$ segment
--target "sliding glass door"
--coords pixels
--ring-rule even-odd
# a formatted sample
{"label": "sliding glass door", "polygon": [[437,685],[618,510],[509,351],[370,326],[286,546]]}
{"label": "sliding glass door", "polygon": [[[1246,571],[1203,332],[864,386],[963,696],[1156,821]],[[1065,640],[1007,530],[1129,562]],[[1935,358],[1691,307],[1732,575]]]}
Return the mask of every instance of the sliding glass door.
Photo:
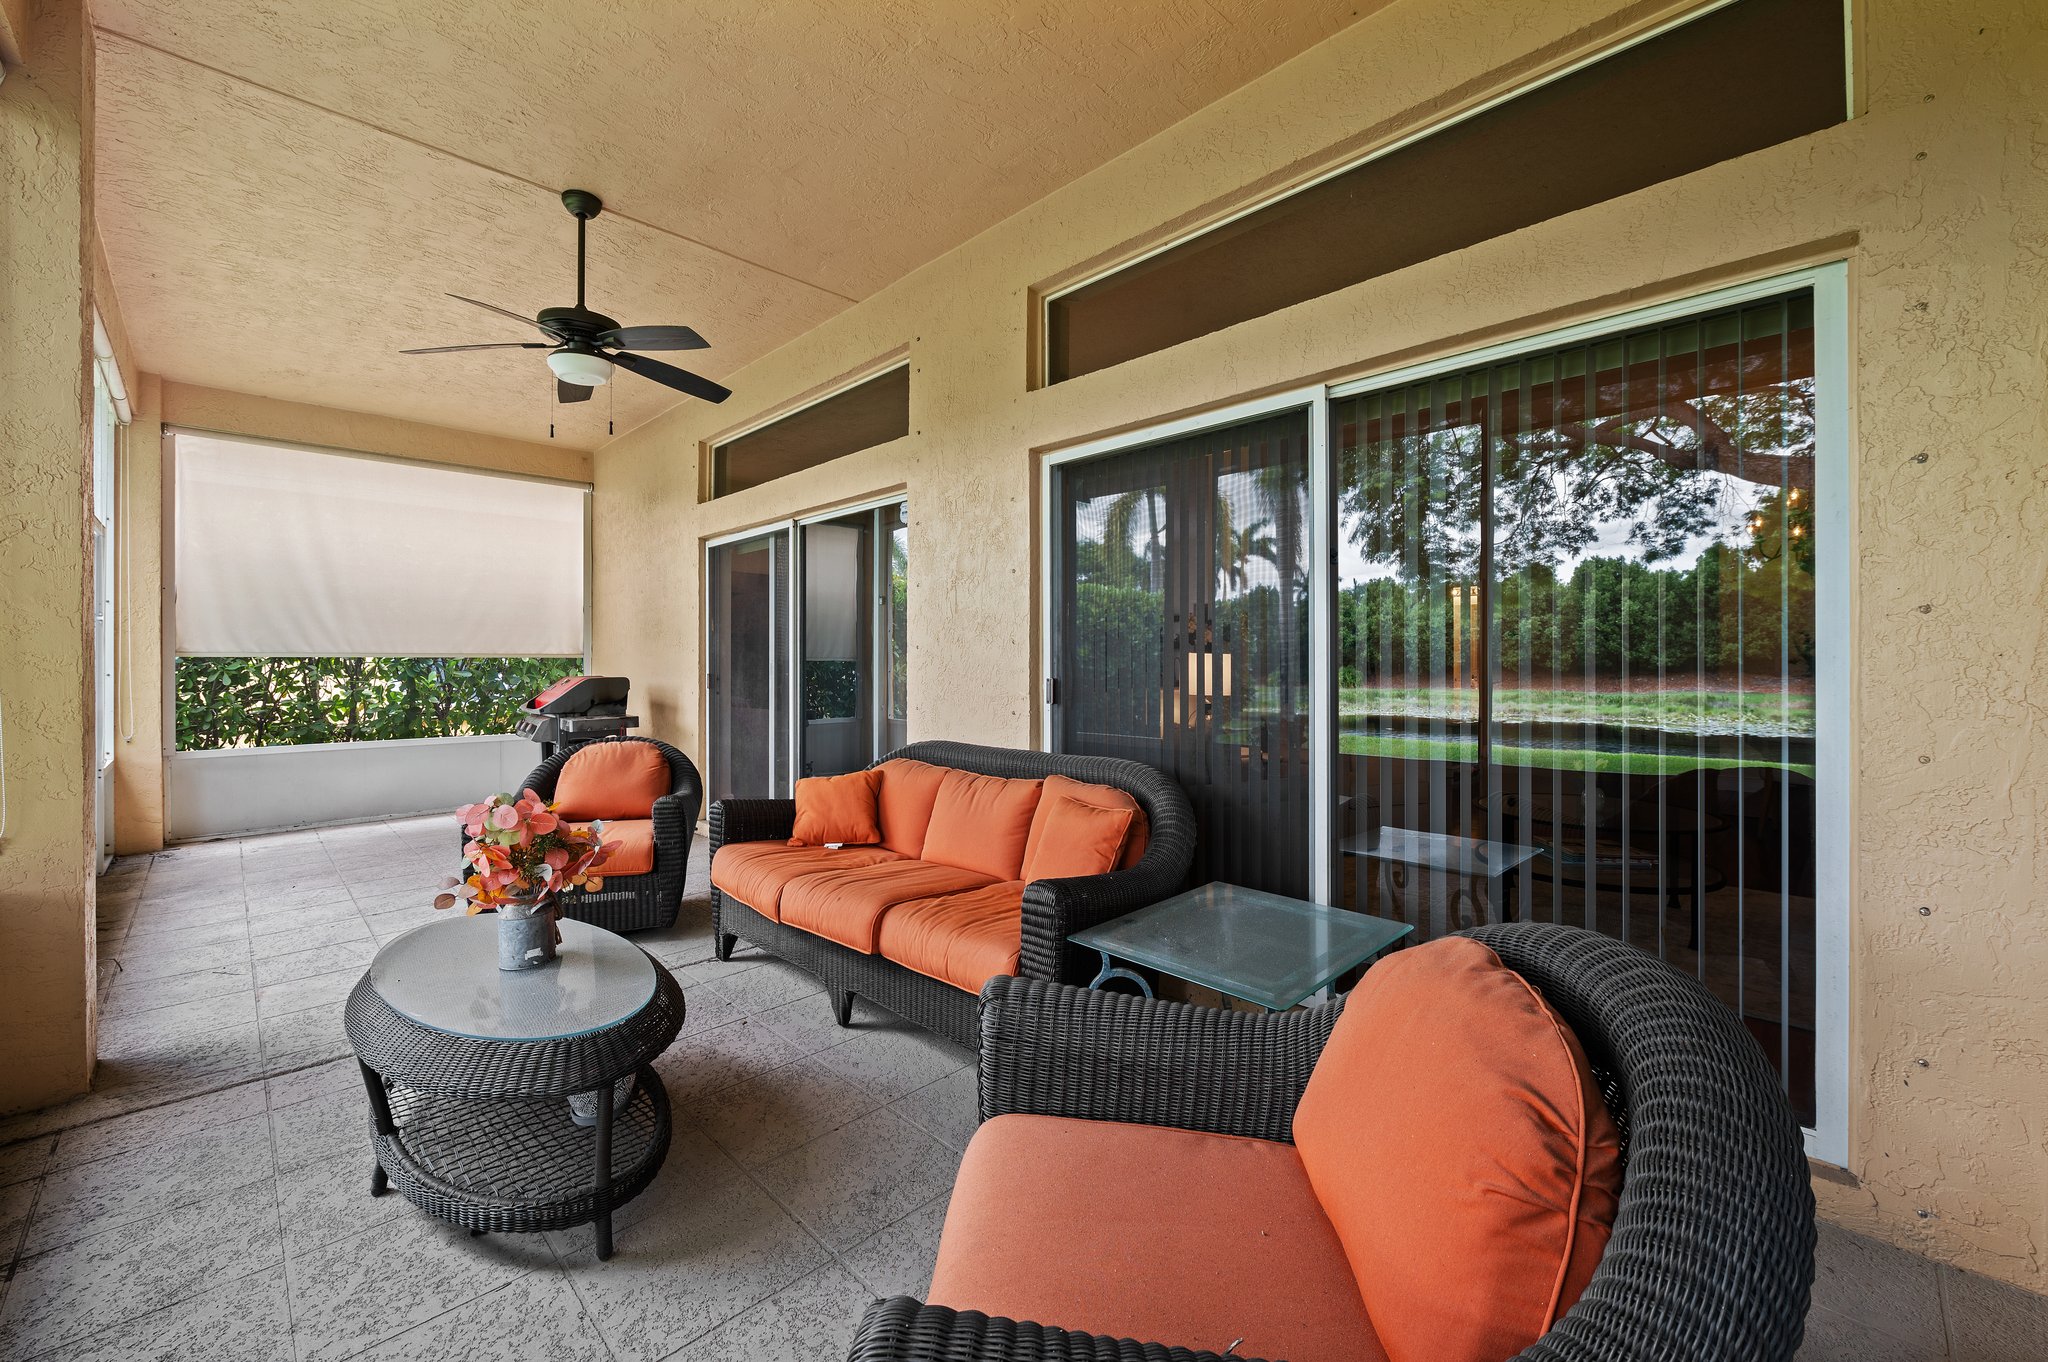
{"label": "sliding glass door", "polygon": [[1330,431],[1338,516],[1335,898],[1344,905],[1413,922],[1420,938],[1503,918],[1566,922],[1611,934],[1702,978],[1745,1022],[1780,1066],[1796,1109],[1813,1121],[1816,824],[1815,379],[1812,295],[1801,292],[1361,393],[1332,404]]}
{"label": "sliding glass door", "polygon": [[733,543],[713,546],[708,553],[708,664],[706,678],[710,767],[708,799],[788,796],[789,792],[790,535],[781,529]]}
{"label": "sliding glass door", "polygon": [[788,797],[795,779],[861,769],[908,740],[908,519],[903,503],[893,503],[794,522],[707,549],[707,721],[712,797]]}
{"label": "sliding glass door", "polygon": [[1199,822],[1194,883],[1218,879],[1301,896],[1309,891],[1309,417],[1299,410],[1061,467],[1056,476],[1056,655],[1053,742],[1062,752],[1132,758],[1173,773],[1190,795]]}

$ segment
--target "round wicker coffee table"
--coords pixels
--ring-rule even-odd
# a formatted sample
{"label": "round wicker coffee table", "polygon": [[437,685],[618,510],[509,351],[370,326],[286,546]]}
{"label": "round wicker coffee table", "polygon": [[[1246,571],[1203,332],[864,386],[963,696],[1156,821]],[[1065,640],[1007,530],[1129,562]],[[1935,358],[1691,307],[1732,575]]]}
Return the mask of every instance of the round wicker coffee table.
{"label": "round wicker coffee table", "polygon": [[[372,1196],[394,1186],[423,1211],[476,1231],[532,1232],[594,1222],[598,1258],[612,1256],[611,1212],[645,1188],[660,1167],[672,1137],[668,1097],[650,1062],[675,1039],[685,1014],[682,991],[666,969],[623,937],[583,923],[564,920],[559,960],[540,969],[502,973],[496,966],[496,918],[488,915],[435,921],[385,944],[348,999],[345,1020],[369,1096],[373,1129]],[[579,1123],[569,1101],[577,1095],[589,1125]]]}

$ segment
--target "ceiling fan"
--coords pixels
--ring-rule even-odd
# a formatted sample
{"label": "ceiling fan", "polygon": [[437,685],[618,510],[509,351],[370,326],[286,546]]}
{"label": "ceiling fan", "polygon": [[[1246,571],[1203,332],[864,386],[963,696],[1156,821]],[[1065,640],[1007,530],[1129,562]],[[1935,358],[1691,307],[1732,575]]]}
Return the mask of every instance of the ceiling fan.
{"label": "ceiling fan", "polygon": [[548,350],[547,362],[557,379],[557,400],[564,403],[588,401],[593,388],[608,383],[615,365],[691,396],[719,404],[731,395],[729,389],[702,376],[631,351],[644,350],[686,350],[707,348],[709,343],[688,326],[620,326],[614,319],[585,308],[585,246],[587,223],[602,211],[601,199],[589,191],[573,189],[562,192],[562,204],[578,220],[576,298],[575,306],[544,308],[534,319],[460,294],[447,296],[535,327],[549,338],[544,342],[500,342],[402,349],[401,354],[424,354],[493,349]]}

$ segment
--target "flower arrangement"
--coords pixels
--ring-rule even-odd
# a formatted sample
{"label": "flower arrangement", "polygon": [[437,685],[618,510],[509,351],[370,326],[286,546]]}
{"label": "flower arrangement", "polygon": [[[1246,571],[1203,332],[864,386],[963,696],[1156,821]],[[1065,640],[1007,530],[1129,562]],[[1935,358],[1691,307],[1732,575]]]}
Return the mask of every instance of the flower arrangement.
{"label": "flower arrangement", "polygon": [[515,797],[503,793],[461,808],[456,815],[470,840],[463,846],[463,856],[471,872],[464,878],[449,877],[433,905],[440,910],[466,901],[469,914],[512,905],[534,904],[570,887],[598,890],[603,884],[601,869],[610,852],[601,842],[602,823],[578,827],[562,821],[530,788]]}

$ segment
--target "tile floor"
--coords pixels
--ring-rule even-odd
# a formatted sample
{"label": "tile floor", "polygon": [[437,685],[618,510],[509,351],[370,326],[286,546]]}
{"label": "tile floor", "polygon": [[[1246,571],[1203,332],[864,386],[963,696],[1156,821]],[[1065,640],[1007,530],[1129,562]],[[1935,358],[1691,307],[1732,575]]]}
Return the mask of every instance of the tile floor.
{"label": "tile floor", "polygon": [[[722,965],[712,959],[701,839],[682,917],[675,929],[638,938],[679,976],[689,1000],[686,1026],[660,1067],[678,1119],[674,1146],[655,1185],[617,1214],[617,1257],[597,1264],[587,1227],[543,1236],[469,1236],[421,1216],[399,1197],[368,1198],[364,1099],[340,1024],[340,1003],[381,941],[423,920],[455,840],[440,816],[307,831],[184,847],[119,863],[100,885],[103,1053],[95,1092],[59,1107],[0,1120],[0,1357],[22,1361],[179,1358],[295,1362],[334,1359],[826,1359],[842,1357],[866,1301],[926,1285],[952,1177],[976,1116],[971,1056],[865,1006],[842,1031],[808,976],[755,951]],[[2015,1362],[2048,1356],[2048,1302],[1827,1227],[1803,1360]]]}

